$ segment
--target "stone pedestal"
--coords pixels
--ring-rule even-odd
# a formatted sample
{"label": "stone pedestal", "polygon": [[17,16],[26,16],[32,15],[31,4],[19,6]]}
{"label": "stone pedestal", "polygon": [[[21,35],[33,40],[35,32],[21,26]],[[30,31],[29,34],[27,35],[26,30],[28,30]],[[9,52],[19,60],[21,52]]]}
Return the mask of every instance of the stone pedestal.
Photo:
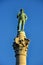
{"label": "stone pedestal", "polygon": [[27,39],[24,31],[20,31],[17,36],[14,40],[13,46],[15,53],[16,61],[16,65],[26,65],[26,59],[28,47],[30,40]]}

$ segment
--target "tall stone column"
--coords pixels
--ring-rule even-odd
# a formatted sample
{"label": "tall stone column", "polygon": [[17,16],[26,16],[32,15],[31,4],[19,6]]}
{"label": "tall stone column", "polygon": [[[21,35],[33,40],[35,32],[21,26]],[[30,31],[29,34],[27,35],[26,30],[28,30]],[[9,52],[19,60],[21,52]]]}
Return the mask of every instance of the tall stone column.
{"label": "tall stone column", "polygon": [[23,9],[20,9],[20,10],[17,16],[18,21],[17,32],[18,30],[16,38],[14,39],[13,48],[15,52],[16,61],[16,65],[26,65],[26,59],[27,55],[28,47],[30,40],[26,38],[26,35],[24,31],[24,25],[27,20],[27,18],[28,18]]}
{"label": "tall stone column", "polygon": [[18,33],[16,38],[14,39],[13,48],[15,52],[16,61],[16,65],[26,65],[26,59],[27,55],[28,47],[30,40],[26,38],[26,35],[24,31],[19,31],[19,33]]}

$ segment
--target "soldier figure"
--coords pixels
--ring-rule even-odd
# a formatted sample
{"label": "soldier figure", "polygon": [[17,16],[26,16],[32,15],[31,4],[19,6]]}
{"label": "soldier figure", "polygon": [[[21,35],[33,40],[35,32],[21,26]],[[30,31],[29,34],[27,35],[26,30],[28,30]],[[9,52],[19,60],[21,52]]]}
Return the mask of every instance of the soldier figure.
{"label": "soldier figure", "polygon": [[17,16],[18,20],[18,25],[17,30],[20,31],[24,31],[24,25],[27,19],[27,15],[25,14],[23,9],[20,9],[20,11]]}

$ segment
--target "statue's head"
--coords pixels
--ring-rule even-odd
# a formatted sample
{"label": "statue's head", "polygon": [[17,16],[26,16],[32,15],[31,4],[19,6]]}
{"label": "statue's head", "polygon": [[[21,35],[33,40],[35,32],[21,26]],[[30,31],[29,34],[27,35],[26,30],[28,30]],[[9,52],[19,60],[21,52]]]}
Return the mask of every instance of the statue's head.
{"label": "statue's head", "polygon": [[20,9],[20,12],[23,13],[25,11],[22,9]]}

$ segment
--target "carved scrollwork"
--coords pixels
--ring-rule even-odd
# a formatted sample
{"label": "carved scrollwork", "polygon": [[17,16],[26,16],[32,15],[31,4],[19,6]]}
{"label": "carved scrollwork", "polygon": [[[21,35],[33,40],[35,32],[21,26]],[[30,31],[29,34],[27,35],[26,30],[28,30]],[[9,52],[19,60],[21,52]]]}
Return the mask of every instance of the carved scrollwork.
{"label": "carved scrollwork", "polygon": [[14,50],[23,50],[24,48],[25,52],[28,48],[28,45],[30,41],[31,40],[29,40],[25,38],[24,37],[24,41],[23,39],[19,40],[20,39],[16,38],[14,44],[13,42],[13,46]]}

